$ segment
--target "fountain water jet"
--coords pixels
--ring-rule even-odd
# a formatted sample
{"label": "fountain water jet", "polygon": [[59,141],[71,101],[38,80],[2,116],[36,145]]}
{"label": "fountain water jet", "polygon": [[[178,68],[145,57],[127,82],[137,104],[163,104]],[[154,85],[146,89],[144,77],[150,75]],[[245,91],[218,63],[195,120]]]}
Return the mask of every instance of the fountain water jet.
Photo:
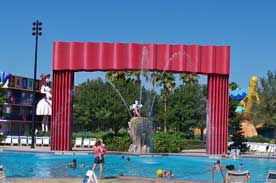
{"label": "fountain water jet", "polygon": [[110,84],[112,87],[117,93],[120,97],[122,101],[127,109],[127,110],[129,114],[131,118],[132,116],[128,106],[126,102],[122,96],[120,92],[113,83],[106,79],[106,82]]}
{"label": "fountain water jet", "polygon": [[[173,60],[174,59],[178,56],[180,56],[184,55],[188,57],[189,57],[189,61],[190,59],[190,55],[186,54],[188,53],[182,52],[175,52],[177,53],[173,53],[171,57],[168,59],[168,61],[165,66],[162,73],[160,78],[162,79],[164,75],[164,74],[166,71],[169,65]],[[152,103],[150,107],[150,111],[148,115],[150,119],[153,107],[156,97],[156,96],[155,94],[152,102]],[[156,85],[156,82],[155,82],[153,88],[155,92]],[[156,78],[156,75],[155,76]]]}
{"label": "fountain water jet", "polygon": [[[148,61],[148,49],[145,47],[143,47],[142,54],[141,69],[140,75],[144,76],[142,75],[144,75],[144,65],[145,61]],[[140,85],[139,101],[140,105],[142,102],[142,79]]]}

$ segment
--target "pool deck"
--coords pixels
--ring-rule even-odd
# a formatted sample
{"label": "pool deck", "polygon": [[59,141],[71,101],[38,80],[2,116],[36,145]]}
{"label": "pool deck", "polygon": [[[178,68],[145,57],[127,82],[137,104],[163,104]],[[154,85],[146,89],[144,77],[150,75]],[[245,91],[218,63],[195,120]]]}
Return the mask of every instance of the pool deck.
{"label": "pool deck", "polygon": [[[102,183],[208,183],[206,182],[201,182],[177,180],[161,179],[158,178],[154,179],[150,178],[132,177],[121,176],[117,177],[109,177],[102,179],[97,182]],[[6,178],[2,179],[0,178],[0,183],[56,183],[80,183],[83,181],[82,178]],[[33,149],[28,146],[23,146],[25,147],[19,146],[0,146],[0,151],[20,151],[27,152],[25,151],[32,152],[51,152],[69,154],[85,154],[92,153],[92,152],[91,148],[78,148],[68,152],[55,151],[51,151],[49,147],[37,147]],[[200,149],[198,150],[188,150],[184,151],[181,153],[169,153],[169,154],[175,155],[179,155],[202,156],[209,156],[204,149]],[[261,154],[251,153],[247,153],[249,154],[243,154],[242,157],[268,157],[267,153]],[[123,153],[121,152],[109,152],[112,153]],[[2,172],[0,170],[0,177],[1,177]],[[168,153],[164,153],[164,154],[168,154]],[[156,154],[159,155],[161,154]]]}

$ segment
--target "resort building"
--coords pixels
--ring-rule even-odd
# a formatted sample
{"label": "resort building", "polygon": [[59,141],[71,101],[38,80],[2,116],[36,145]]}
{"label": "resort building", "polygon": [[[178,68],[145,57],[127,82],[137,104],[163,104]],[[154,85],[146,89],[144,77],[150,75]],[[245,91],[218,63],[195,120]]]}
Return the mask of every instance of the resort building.
{"label": "resort building", "polygon": [[[7,135],[22,136],[20,135],[30,136],[32,127],[32,114],[33,88],[33,84],[34,80],[30,78],[19,76],[11,76],[7,85],[0,88],[6,97],[5,101],[0,107],[0,133],[9,136]],[[36,104],[42,97],[39,90],[41,84],[41,80],[36,80],[35,87],[36,85]],[[35,127],[40,127],[41,120],[39,116],[35,116]]]}

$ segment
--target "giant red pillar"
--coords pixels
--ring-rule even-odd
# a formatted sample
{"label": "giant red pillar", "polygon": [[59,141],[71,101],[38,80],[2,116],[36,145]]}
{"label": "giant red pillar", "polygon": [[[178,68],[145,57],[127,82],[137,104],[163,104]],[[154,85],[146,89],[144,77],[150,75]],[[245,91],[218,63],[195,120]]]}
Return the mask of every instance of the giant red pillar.
{"label": "giant red pillar", "polygon": [[52,99],[53,104],[52,108],[51,129],[51,150],[67,151],[71,150],[71,136],[72,132],[71,128],[72,120],[72,92],[74,81],[74,72],[70,71],[53,71],[52,94],[53,98]]}
{"label": "giant red pillar", "polygon": [[207,152],[209,154],[224,154],[227,152],[228,132],[228,114],[229,92],[229,76],[227,75],[210,74],[208,77],[208,116],[207,135],[207,139],[208,143]]}

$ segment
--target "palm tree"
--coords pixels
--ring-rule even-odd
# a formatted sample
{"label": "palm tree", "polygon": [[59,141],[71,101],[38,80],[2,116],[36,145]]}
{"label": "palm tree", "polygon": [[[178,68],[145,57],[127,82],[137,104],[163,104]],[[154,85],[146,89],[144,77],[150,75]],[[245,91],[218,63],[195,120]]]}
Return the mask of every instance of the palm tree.
{"label": "palm tree", "polygon": [[148,79],[148,74],[147,72],[137,71],[128,71],[127,73],[126,71],[126,76],[127,76],[129,80],[135,81],[136,84],[139,85],[141,84],[141,73],[146,79],[147,81]]}
{"label": "palm tree", "polygon": [[138,71],[130,71],[126,72],[127,81],[131,81],[135,82],[135,83],[140,89],[139,99],[139,103],[143,102],[141,101],[142,93],[142,86],[141,75],[145,77],[146,81],[148,81],[148,72]]}
{"label": "palm tree", "polygon": [[183,84],[194,84],[198,83],[199,78],[200,77],[194,74],[180,74],[180,79],[182,80]]}
{"label": "palm tree", "polygon": [[107,72],[105,76],[106,79],[110,81],[123,80],[125,80],[126,76],[125,77],[125,72],[121,71],[109,71],[111,72]]}
{"label": "palm tree", "polygon": [[169,73],[164,73],[156,72],[151,74],[153,75],[151,76],[153,85],[155,86],[156,85],[160,87],[162,87],[162,96],[164,103],[164,111],[165,115],[164,120],[164,133],[168,132],[167,131],[167,124],[166,113],[167,115],[168,97],[169,93],[173,91],[174,90],[176,85],[175,81],[175,77],[173,74]]}

